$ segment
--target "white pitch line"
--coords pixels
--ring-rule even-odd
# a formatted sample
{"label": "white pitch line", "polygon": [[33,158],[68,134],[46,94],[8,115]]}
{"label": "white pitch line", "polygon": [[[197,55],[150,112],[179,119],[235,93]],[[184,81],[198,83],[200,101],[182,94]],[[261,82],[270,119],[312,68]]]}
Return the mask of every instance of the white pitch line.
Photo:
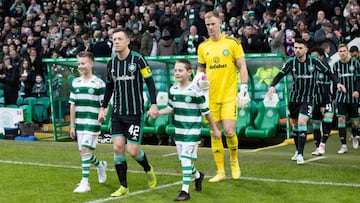
{"label": "white pitch line", "polygon": [[152,189],[140,190],[136,191],[126,195],[118,197],[110,197],[96,200],[87,202],[85,203],[100,203],[108,201],[121,199],[136,195],[145,193],[150,192],[152,191],[161,189],[171,187],[177,185],[182,184],[182,181],[177,181],[179,182],[176,182],[168,184],[158,186]]}
{"label": "white pitch line", "polygon": [[[360,183],[352,183],[330,182],[319,182],[308,180],[300,180],[278,179],[271,179],[265,178],[249,177],[241,176],[241,180],[255,181],[268,182],[298,184],[322,185],[336,186],[351,187],[356,187],[360,188]],[[81,167],[77,166],[61,165],[48,164],[28,162],[13,161],[7,160],[0,160],[0,163],[14,164],[23,165],[29,165],[45,167],[62,168],[80,169]],[[148,192],[164,188],[174,186],[172,185],[177,185],[182,183],[182,181],[172,183],[168,184],[159,186],[153,189],[149,189],[132,192],[131,194],[120,197],[118,199],[127,197]],[[116,199],[117,198],[104,198],[106,199],[102,199],[91,201],[94,202],[103,202]],[[181,176],[181,174],[171,173],[166,173],[160,172],[155,174],[164,175]],[[309,161],[313,161],[325,158],[327,157],[316,157],[312,159],[307,160]],[[142,171],[138,171],[128,170],[128,172],[137,173],[145,173]],[[115,171],[115,169],[106,169],[109,171]]]}
{"label": "white pitch line", "polygon": [[307,163],[319,160],[327,158],[328,157],[322,156],[317,156],[319,157],[315,157],[310,159],[305,160],[304,163]]}
{"label": "white pitch line", "polygon": [[164,157],[176,155],[178,154],[176,151],[175,153],[171,153],[162,155],[162,157]]}
{"label": "white pitch line", "polygon": [[280,183],[289,183],[302,184],[321,185],[337,186],[354,187],[360,187],[360,183],[348,183],[330,182],[319,182],[307,180],[297,180],[279,179],[275,179],[261,178],[247,177],[243,177],[243,175],[240,179],[248,180],[253,181],[271,182]]}

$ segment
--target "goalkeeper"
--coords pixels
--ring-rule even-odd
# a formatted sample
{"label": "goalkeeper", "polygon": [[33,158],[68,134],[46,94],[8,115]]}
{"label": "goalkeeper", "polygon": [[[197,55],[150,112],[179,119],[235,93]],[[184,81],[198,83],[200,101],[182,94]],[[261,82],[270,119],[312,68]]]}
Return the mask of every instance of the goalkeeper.
{"label": "goalkeeper", "polygon": [[[250,99],[247,90],[248,73],[243,49],[240,42],[235,38],[223,35],[220,30],[221,22],[218,12],[211,11],[205,14],[205,22],[210,38],[198,46],[198,70],[193,82],[198,83],[199,87],[204,90],[208,90],[209,108],[219,130],[223,128],[230,155],[230,160],[232,175],[232,179],[239,179],[241,175],[240,167],[238,159],[238,140],[235,129],[238,111],[238,107],[243,108],[248,105]],[[210,182],[218,182],[226,179],[224,167],[224,147],[221,139],[211,136],[211,147],[217,168],[217,172],[215,176],[208,181]],[[237,77],[239,69],[241,82],[240,92],[238,95],[238,88]],[[207,77],[203,77],[205,73]]]}

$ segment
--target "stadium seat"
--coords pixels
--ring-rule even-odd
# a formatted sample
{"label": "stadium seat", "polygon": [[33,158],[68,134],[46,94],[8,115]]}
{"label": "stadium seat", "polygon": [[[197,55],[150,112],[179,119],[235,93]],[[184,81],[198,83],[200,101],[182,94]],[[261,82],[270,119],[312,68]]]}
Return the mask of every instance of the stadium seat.
{"label": "stadium seat", "polygon": [[166,80],[166,75],[164,74],[160,75],[153,75],[153,79],[155,83],[160,83],[158,82],[162,83],[160,82],[166,83],[167,79]]}
{"label": "stadium seat", "polygon": [[166,86],[166,81],[162,82],[156,82],[155,85],[156,91],[159,92],[161,91],[166,92],[167,90],[167,86],[166,88],[167,84]]}
{"label": "stadium seat", "polygon": [[[157,135],[166,134],[166,127],[169,123],[169,119],[171,115],[161,115],[154,119],[149,116],[150,117],[146,117],[146,115],[144,115],[145,123],[143,127],[143,133],[146,134],[155,134]],[[166,108],[166,106],[159,106],[159,109]]]}
{"label": "stadium seat", "polygon": [[160,68],[154,68],[153,70],[152,68],[152,73],[153,77],[157,75],[165,75],[165,70]]}
{"label": "stadium seat", "polygon": [[34,120],[39,122],[43,122],[47,120],[49,116],[48,115],[48,109],[50,105],[50,99],[47,97],[39,97],[41,98],[37,98],[33,107],[33,116]]}
{"label": "stadium seat", "polygon": [[20,96],[18,96],[17,103],[18,107],[19,106],[23,104],[23,98]]}
{"label": "stadium seat", "polygon": [[0,97],[3,97],[4,95],[4,90],[2,89],[0,89]]}
{"label": "stadium seat", "polygon": [[266,97],[263,101],[258,103],[257,106],[257,115],[254,121],[254,126],[250,126],[246,127],[245,131],[245,135],[246,137],[257,138],[268,138],[276,136],[278,121],[279,123],[279,101],[278,96],[279,95],[275,94],[270,98]]}
{"label": "stadium seat", "polygon": [[245,136],[245,131],[246,127],[250,125],[251,123],[251,104],[248,105],[248,106],[242,109],[240,107],[238,110],[238,117],[236,123],[236,135],[239,136]]}
{"label": "stadium seat", "polygon": [[34,97],[28,97],[24,98],[24,99],[22,104],[30,105],[34,105],[35,104],[37,99]]}
{"label": "stadium seat", "polygon": [[5,102],[4,99],[4,97],[2,95],[0,98],[0,107],[3,107]]}

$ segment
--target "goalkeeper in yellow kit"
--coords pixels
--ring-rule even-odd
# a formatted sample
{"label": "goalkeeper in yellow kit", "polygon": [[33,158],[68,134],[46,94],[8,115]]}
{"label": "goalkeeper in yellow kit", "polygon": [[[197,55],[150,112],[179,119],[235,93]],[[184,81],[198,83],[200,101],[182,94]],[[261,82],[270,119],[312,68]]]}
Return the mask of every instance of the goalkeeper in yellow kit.
{"label": "goalkeeper in yellow kit", "polygon": [[[238,107],[242,108],[248,105],[250,99],[247,91],[248,73],[243,49],[240,42],[235,38],[223,35],[220,30],[221,22],[218,12],[211,11],[205,14],[205,22],[210,38],[198,46],[198,69],[193,81],[198,83],[199,87],[205,91],[208,89],[209,103],[210,111],[217,125],[218,129],[224,129],[227,144],[230,154],[230,159],[232,175],[232,179],[240,179],[241,173],[238,158],[238,140],[235,129],[238,111]],[[218,182],[226,179],[224,167],[224,147],[221,139],[211,136],[211,147],[217,168],[217,172],[215,176],[208,181],[210,182]],[[239,95],[238,92],[237,73],[240,73],[241,85]],[[202,77],[206,73],[207,77]]]}

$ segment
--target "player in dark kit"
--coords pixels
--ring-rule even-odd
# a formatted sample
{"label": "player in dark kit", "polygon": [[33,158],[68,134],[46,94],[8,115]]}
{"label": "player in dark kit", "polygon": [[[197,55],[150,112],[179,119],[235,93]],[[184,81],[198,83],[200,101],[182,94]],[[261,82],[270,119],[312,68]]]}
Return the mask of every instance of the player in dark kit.
{"label": "player in dark kit", "polygon": [[306,42],[302,39],[296,39],[294,45],[295,53],[295,57],[290,58],[283,66],[279,73],[275,77],[272,82],[267,94],[271,97],[274,92],[275,94],[275,86],[281,79],[283,77],[289,73],[291,73],[294,81],[290,94],[289,110],[290,116],[294,121],[293,129],[295,146],[297,150],[291,159],[297,161],[297,164],[304,164],[303,152],[306,141],[307,129],[307,121],[312,117],[314,92],[316,83],[316,73],[321,72],[329,76],[333,83],[337,85],[337,89],[346,92],[344,85],[340,84],[334,74],[315,57],[307,54],[308,50]]}
{"label": "player in dark kit", "polygon": [[358,125],[359,121],[359,103],[360,77],[360,64],[358,60],[350,57],[348,47],[344,44],[340,44],[338,47],[338,53],[340,57],[340,60],[336,61],[333,66],[334,73],[338,78],[341,83],[344,84],[347,89],[346,93],[342,92],[338,92],[336,96],[337,107],[336,111],[338,119],[338,127],[340,140],[342,145],[337,154],[343,154],[347,152],[346,137],[346,116],[351,120],[352,126],[352,136],[354,148],[357,148],[355,144],[360,139]]}
{"label": "player in dark kit", "polygon": [[[316,78],[316,91],[314,97],[313,112],[312,119],[311,117],[313,127],[314,141],[316,148],[311,154],[315,156],[323,155],[325,152],[325,145],[329,136],[331,129],[334,113],[334,108],[333,97],[331,93],[331,82],[328,76],[318,71]],[[316,56],[326,67],[330,68],[328,64],[325,60],[325,53],[323,49],[319,47],[314,47],[310,52],[311,56]],[[321,135],[320,126],[322,122],[323,137]]]}
{"label": "player in dark kit", "polygon": [[104,120],[106,115],[105,110],[113,94],[113,109],[111,121],[111,130],[114,152],[114,159],[115,167],[120,183],[120,188],[110,195],[114,197],[121,196],[129,193],[127,182],[127,165],[125,153],[125,148],[129,155],[135,159],[143,168],[147,175],[148,185],[151,189],[156,186],[157,182],[153,167],[149,163],[145,154],[140,148],[142,140],[143,112],[144,114],[143,101],[143,79],[149,88],[151,106],[147,114],[155,119],[159,114],[156,102],[156,92],[151,70],[145,59],[138,53],[129,49],[130,38],[126,30],[118,28],[114,30],[112,37],[116,55],[109,60],[107,66],[107,76],[106,87],[103,104],[100,113],[99,121]]}

